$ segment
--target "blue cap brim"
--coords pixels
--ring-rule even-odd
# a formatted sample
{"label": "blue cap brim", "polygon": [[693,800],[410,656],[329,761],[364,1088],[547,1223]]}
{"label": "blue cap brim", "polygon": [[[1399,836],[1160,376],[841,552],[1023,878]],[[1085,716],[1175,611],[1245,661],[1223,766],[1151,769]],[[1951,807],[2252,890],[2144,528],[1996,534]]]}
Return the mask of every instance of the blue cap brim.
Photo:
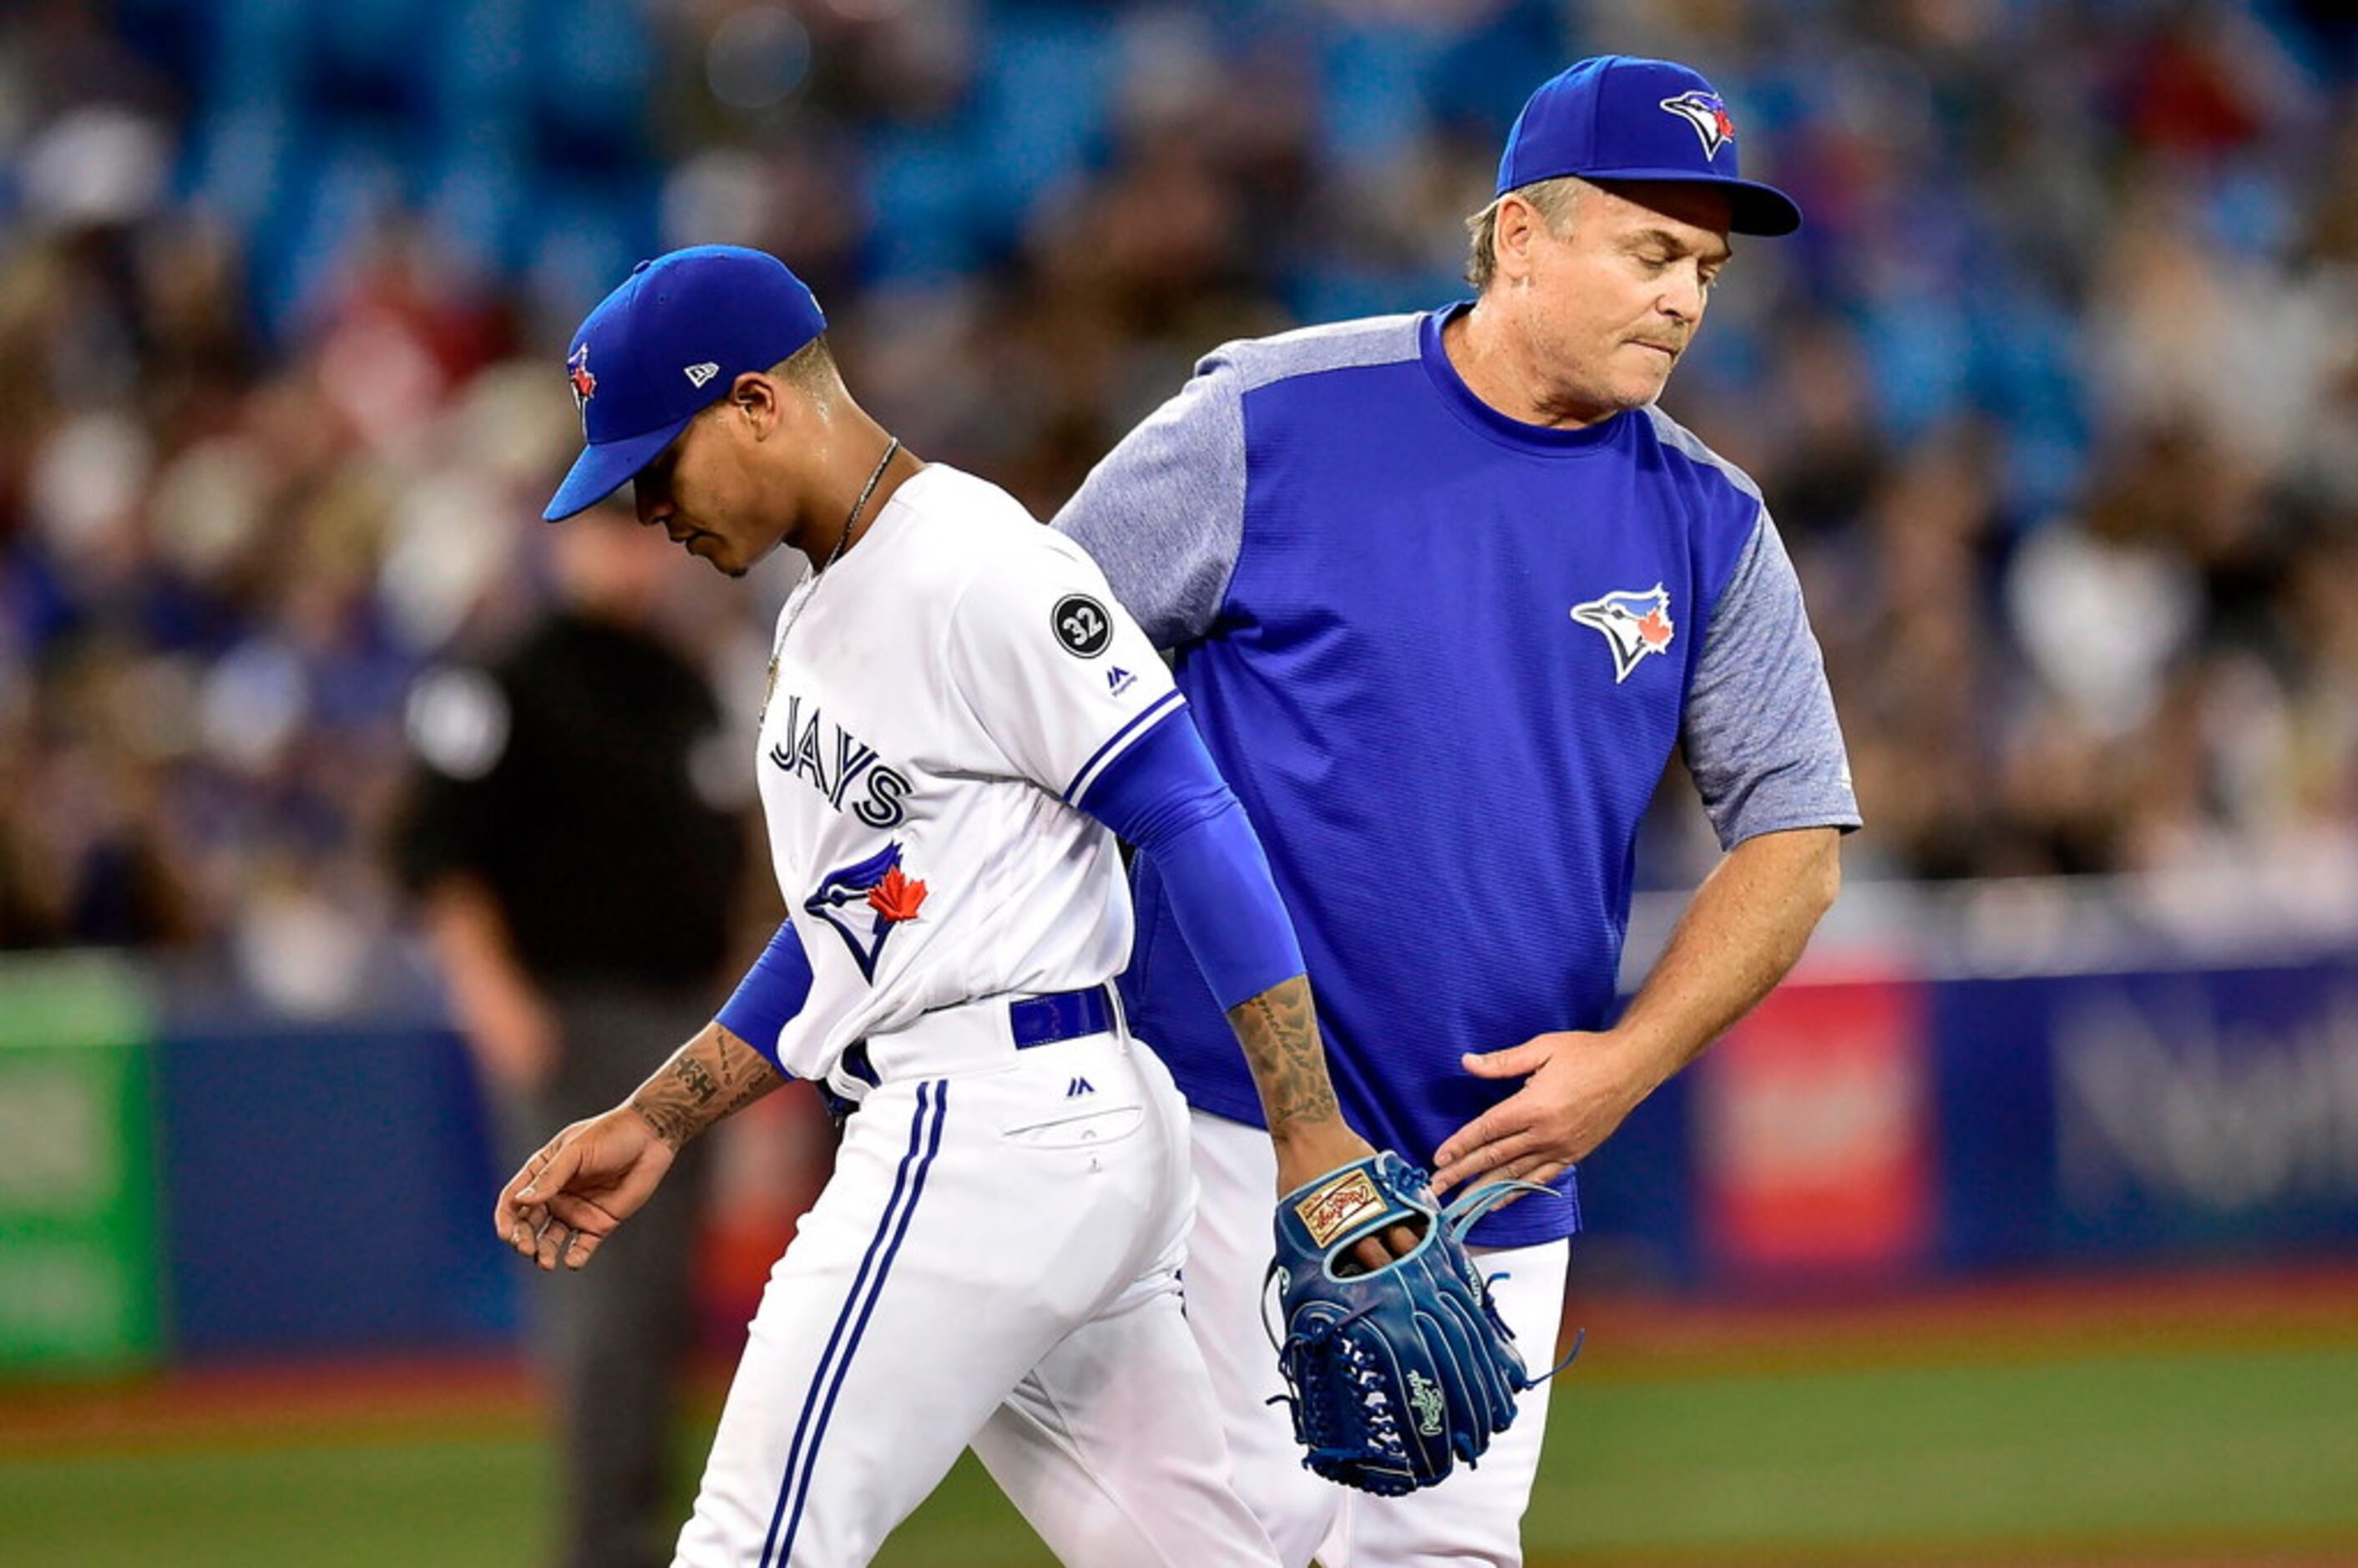
{"label": "blue cap brim", "polygon": [[1759,182],[1697,173],[1691,168],[1650,168],[1581,170],[1581,177],[1595,183],[1650,181],[1704,184],[1725,188],[1731,199],[1731,232],[1748,235],[1772,237],[1792,233],[1801,226],[1802,219],[1798,204],[1782,191]]}
{"label": "blue cap brim", "polygon": [[542,514],[545,521],[558,522],[589,509],[621,488],[676,438],[696,415],[692,413],[675,423],[641,435],[586,446]]}

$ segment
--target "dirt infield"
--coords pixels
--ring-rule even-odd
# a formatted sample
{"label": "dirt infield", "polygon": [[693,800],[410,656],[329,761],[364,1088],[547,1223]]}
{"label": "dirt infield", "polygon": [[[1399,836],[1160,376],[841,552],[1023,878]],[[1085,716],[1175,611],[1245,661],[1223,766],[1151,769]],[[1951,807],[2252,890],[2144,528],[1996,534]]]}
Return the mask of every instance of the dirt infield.
{"label": "dirt infield", "polygon": [[2358,1261],[2250,1271],[2093,1275],[2066,1279],[2029,1279],[1918,1293],[1891,1293],[1841,1300],[1784,1297],[1715,1301],[1618,1293],[1584,1298],[1575,1288],[1566,1315],[1566,1335],[1585,1327],[1590,1349],[1617,1346],[1614,1375],[1683,1374],[1707,1368],[1756,1370],[1871,1365],[1936,1358],[1947,1361],[2105,1352],[2133,1353],[2223,1347],[2271,1348],[2358,1342]]}
{"label": "dirt infield", "polygon": [[276,1445],[296,1435],[372,1441],[414,1432],[510,1432],[522,1430],[536,1420],[537,1396],[532,1378],[517,1357],[479,1357],[447,1356],[183,1368],[106,1383],[0,1384],[0,1456],[83,1452],[119,1453],[180,1446]]}
{"label": "dirt infield", "polygon": [[1699,1554],[1563,1553],[1528,1556],[1525,1568],[2353,1568],[2351,1548],[2278,1552],[2224,1548],[2213,1552],[2190,1554],[2183,1542],[2157,1546],[2079,1544],[1995,1552],[1961,1552],[1952,1546],[1878,1543],[1871,1548],[1815,1547],[1804,1553],[1762,1554],[1742,1552]]}
{"label": "dirt infield", "polygon": [[[2115,1353],[2358,1343],[2358,1262],[2301,1268],[2021,1281],[1941,1292],[1847,1300],[1710,1300],[1574,1291],[1565,1329],[1588,1331],[1578,1375],[1601,1381],[1683,1376],[1714,1369],[1748,1372]],[[414,1429],[513,1432],[535,1421],[538,1400],[531,1376],[516,1356],[447,1356],[209,1366],[105,1383],[0,1383],[0,1454],[279,1441],[301,1431],[373,1438]],[[705,1368],[706,1392],[716,1408],[729,1368]]]}

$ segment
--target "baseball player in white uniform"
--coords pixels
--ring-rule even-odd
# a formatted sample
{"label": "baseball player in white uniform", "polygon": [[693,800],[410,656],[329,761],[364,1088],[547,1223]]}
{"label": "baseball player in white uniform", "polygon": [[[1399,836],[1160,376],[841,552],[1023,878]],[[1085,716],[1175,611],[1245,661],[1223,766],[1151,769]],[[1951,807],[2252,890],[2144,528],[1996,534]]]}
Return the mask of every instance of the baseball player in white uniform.
{"label": "baseball player in white uniform", "polygon": [[845,1119],[834,1173],[770,1279],[676,1562],[693,1566],[864,1563],[970,1444],[1020,1510],[1066,1563],[1274,1563],[1263,1530],[1234,1497],[1208,1379],[1181,1314],[1177,1273],[1193,1204],[1184,1108],[1160,1061],[1128,1034],[1114,989],[1133,934],[1116,829],[1173,880],[1179,931],[1225,1003],[1266,1098],[1284,1190],[1370,1152],[1336,1111],[1299,954],[1249,824],[1213,769],[1169,675],[1087,557],[986,481],[910,456],[849,398],[827,354],[817,301],[774,257],[702,246],[644,264],[585,320],[568,361],[589,444],[546,513],[561,519],[633,481],[639,515],[731,576],[784,542],[814,564],[780,614],[756,762],[786,922],[730,1002],[622,1106],[562,1131],[507,1184],[494,1217],[501,1236],[544,1268],[579,1267],[650,1193],[686,1139],[791,1077],[811,1080]]}

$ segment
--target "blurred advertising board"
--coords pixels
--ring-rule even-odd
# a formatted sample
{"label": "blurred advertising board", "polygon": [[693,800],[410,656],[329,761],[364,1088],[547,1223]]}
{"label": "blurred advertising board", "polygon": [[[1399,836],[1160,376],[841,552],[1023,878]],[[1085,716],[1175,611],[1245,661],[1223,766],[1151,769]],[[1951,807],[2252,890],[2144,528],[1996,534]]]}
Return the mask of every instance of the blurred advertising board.
{"label": "blurred advertising board", "polygon": [[1648,1100],[1582,1169],[1584,1277],[1811,1292],[2020,1271],[2288,1260],[2358,1250],[2358,955],[1974,978],[1805,974],[1781,987],[1702,1060]]}
{"label": "blurred advertising board", "polygon": [[288,1020],[242,1007],[179,1007],[168,1012],[157,1065],[176,1350],[189,1357],[408,1347],[466,1347],[503,1343],[515,1329],[515,1259],[494,1243],[487,1218],[503,1173],[491,1152],[484,1108],[461,1044],[437,1022],[394,1010],[352,1019]]}
{"label": "blurred advertising board", "polygon": [[2303,964],[1951,981],[1933,989],[1946,1193],[1945,1260],[1957,1269],[2160,1256],[2209,1259],[2298,1255],[2318,1243],[2358,1243],[2358,959],[2338,957]]}
{"label": "blurred advertising board", "polygon": [[0,1376],[115,1371],[147,1364],[160,1352],[162,1320],[155,1173],[150,1012],[135,970],[105,954],[14,957],[0,963]]}
{"label": "blurred advertising board", "polygon": [[[2358,952],[1958,979],[1896,967],[1804,973],[1779,989],[1720,1045],[1643,1104],[1583,1170],[1582,1282],[1846,1292],[2017,1271],[2358,1256]],[[483,1220],[501,1176],[466,1051],[431,1013],[385,1007],[356,1018],[301,1021],[171,996],[151,1008],[137,970],[103,958],[0,963],[0,1377],[138,1366],[162,1353],[204,1357],[508,1343],[517,1331],[515,1260],[491,1241]],[[805,1096],[781,1095],[731,1129],[701,1277],[708,1337],[735,1335],[823,1170],[831,1130]]]}
{"label": "blurred advertising board", "polygon": [[1844,1284],[1929,1275],[2139,1261],[2192,1263],[2284,1258],[2358,1245],[2358,960],[2337,957],[2301,963],[1924,980],[1892,978],[1795,980],[1781,988],[1687,1075],[1682,1102],[1640,1110],[1626,1152],[1617,1135],[1586,1171],[1586,1214],[1608,1256],[1639,1213],[1615,1201],[1649,1185],[1685,1189],[1690,1204],[1642,1213],[1655,1257],[1677,1259],[1680,1277],[1768,1286]]}
{"label": "blurred advertising board", "polygon": [[1920,984],[1881,979],[1831,984],[1796,984],[1774,992],[1714,1049],[1694,1087],[1692,1127],[1704,1245],[1715,1272],[1746,1276],[1891,1275],[1920,1269],[1933,1252],[1938,1179],[1933,1159],[1931,1056],[1925,1030],[1926,997]]}

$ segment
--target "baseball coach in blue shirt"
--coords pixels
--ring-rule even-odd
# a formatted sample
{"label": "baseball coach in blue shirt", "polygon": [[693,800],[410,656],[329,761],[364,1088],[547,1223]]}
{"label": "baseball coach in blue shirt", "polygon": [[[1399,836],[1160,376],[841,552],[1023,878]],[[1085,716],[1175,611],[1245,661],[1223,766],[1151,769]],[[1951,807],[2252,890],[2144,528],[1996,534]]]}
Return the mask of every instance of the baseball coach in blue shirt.
{"label": "baseball coach in blue shirt", "polygon": [[[1330,1062],[1346,1115],[1375,1142],[1428,1162],[1443,1190],[1482,1177],[1528,1177],[1553,1189],[1489,1215],[1474,1233],[1527,1357],[1544,1365],[1560,1332],[1569,1244],[1580,1223],[1574,1165],[1783,977],[1836,892],[1839,834],[1859,823],[1833,704],[1794,573],[1756,484],[1655,406],[1732,254],[1729,236],[1790,233],[1801,216],[1788,196],[1738,175],[1738,131],[1712,84],[1683,65],[1617,56],[1580,61],[1534,93],[1508,137],[1494,200],[1470,221],[1472,302],[1226,344],[1097,468],[1055,524],[1087,548],[1174,666],[1206,742],[1260,832],[1320,990]],[[1292,1567],[1516,1563],[1545,1421],[1543,1385],[1476,1470],[1399,1499],[1348,1493],[1301,1469],[1259,1314],[1274,1172],[1255,1093],[1218,1008],[1174,928],[1154,867],[1137,870],[1138,939],[1122,987],[1139,1033],[1164,1055],[1190,1103],[1200,1206],[1185,1272],[1190,1320],[1220,1390],[1239,1487]],[[1678,746],[1726,854],[1693,896],[1666,951],[1626,1011],[1615,1007],[1639,818]]]}

